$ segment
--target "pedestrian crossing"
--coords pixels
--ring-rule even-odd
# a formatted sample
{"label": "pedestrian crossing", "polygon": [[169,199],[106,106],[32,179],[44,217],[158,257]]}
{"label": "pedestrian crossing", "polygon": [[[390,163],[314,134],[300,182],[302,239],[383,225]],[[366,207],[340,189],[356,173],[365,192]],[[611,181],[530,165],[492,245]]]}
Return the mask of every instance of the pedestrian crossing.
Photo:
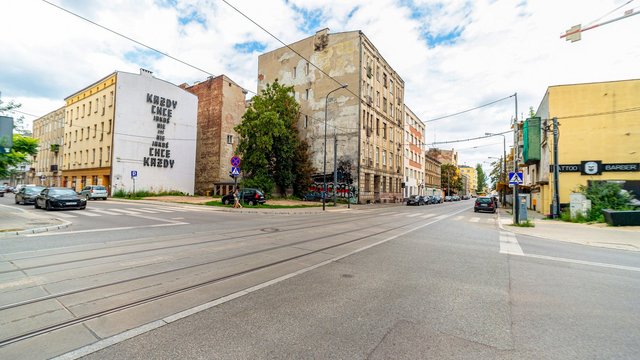
{"label": "pedestrian crossing", "polygon": [[[412,218],[423,219],[440,220],[448,217],[448,214],[442,214],[428,213],[426,214],[422,213],[392,212],[385,212],[380,214],[381,217],[399,217]],[[481,216],[483,217],[475,216],[471,217],[463,215],[459,215],[451,218],[449,220],[483,224],[496,224],[498,220],[493,216]]]}
{"label": "pedestrian crossing", "polygon": [[118,208],[110,208],[100,209],[87,207],[85,210],[63,211],[55,211],[52,215],[59,218],[70,218],[89,217],[112,216],[142,215],[179,212],[195,212],[208,211],[205,209],[201,209],[190,207],[167,206],[162,208],[154,207],[140,207]]}

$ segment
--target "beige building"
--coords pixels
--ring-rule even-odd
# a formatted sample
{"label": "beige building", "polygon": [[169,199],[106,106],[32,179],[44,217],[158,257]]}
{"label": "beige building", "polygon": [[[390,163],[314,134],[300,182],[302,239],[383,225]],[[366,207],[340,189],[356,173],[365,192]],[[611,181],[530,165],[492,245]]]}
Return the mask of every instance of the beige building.
{"label": "beige building", "polygon": [[[258,91],[277,80],[282,84],[294,86],[294,94],[301,107],[301,118],[298,126],[301,134],[309,141],[312,153],[311,160],[316,170],[315,187],[322,188],[326,176],[330,191],[334,188],[333,175],[335,161],[338,182],[335,186],[339,197],[351,195],[351,200],[361,203],[402,201],[404,120],[404,81],[378,51],[368,38],[360,31],[354,31],[330,34],[327,28],[312,36],[289,45],[261,55],[258,60]],[[334,141],[337,142],[337,153],[333,153]],[[339,88],[344,84],[349,86],[345,89]],[[326,147],[326,162],[323,161]],[[354,179],[350,185],[347,179]]]}
{"label": "beige building", "polygon": [[404,154],[404,197],[407,198],[412,195],[433,195],[426,192],[425,183],[424,155],[425,157],[424,147],[425,125],[405,104],[404,111]]}
{"label": "beige building", "polygon": [[63,158],[64,130],[65,107],[62,107],[33,121],[33,137],[39,140],[38,154],[33,158],[32,167],[33,169],[27,182],[44,186],[62,186],[61,175],[61,167]]}
{"label": "beige building", "polygon": [[65,113],[63,157],[62,168],[63,173],[62,182],[62,187],[71,187],[78,191],[87,185],[103,185],[110,189],[111,181],[111,155],[113,143],[113,121],[115,114],[116,73],[112,73],[106,77],[71,95],[65,99],[66,105]]}
{"label": "beige building", "polygon": [[428,150],[427,155],[432,158],[436,159],[438,161],[442,164],[451,164],[457,167],[458,163],[458,156],[457,152],[453,149],[449,150],[440,149],[436,148],[432,148]]}
{"label": "beige building", "polygon": [[466,175],[468,179],[466,193],[463,195],[476,195],[476,191],[478,183],[477,176],[477,172],[475,168],[468,166],[464,165],[460,165],[459,168],[462,174]]}
{"label": "beige building", "polygon": [[437,195],[442,196],[441,175],[441,163],[434,158],[432,158],[425,153],[425,195]]}

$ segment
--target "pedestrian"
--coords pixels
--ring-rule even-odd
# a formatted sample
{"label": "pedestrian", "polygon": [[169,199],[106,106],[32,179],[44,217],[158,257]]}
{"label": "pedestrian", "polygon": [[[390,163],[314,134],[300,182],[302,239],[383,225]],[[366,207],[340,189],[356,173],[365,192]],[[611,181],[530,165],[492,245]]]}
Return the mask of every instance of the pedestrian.
{"label": "pedestrian", "polygon": [[234,202],[234,208],[243,208],[243,207],[240,203],[239,198],[239,194],[237,188],[236,188],[233,194]]}

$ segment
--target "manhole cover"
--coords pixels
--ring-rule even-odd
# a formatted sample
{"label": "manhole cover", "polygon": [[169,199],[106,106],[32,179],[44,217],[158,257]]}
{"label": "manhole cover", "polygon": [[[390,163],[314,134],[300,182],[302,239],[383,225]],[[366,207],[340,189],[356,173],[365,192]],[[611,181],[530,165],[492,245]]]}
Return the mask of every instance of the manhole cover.
{"label": "manhole cover", "polygon": [[277,232],[280,230],[276,228],[264,228],[259,231],[270,233]]}

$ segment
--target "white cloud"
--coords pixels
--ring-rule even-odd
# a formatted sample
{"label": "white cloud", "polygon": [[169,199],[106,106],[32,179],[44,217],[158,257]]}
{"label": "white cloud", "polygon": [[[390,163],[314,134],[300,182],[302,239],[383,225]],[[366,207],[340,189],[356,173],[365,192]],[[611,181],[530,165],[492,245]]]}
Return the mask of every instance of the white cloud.
{"label": "white cloud", "polygon": [[[569,43],[558,37],[571,26],[582,22],[583,26],[625,2],[620,0],[567,0],[563,1],[481,0],[379,0],[375,1],[307,0],[229,1],[285,43],[292,43],[328,26],[332,32],[362,30],[405,81],[406,102],[423,121],[457,112],[518,93],[518,113],[527,114],[529,106],[537,108],[548,85],[639,78],[637,61],[640,57],[640,17],[633,17],[585,32],[579,42]],[[116,70],[136,72],[140,66],[152,70],[157,77],[179,84],[204,79],[206,74],[165,57],[154,55],[144,48],[40,1],[27,0],[3,2],[3,13],[8,14],[0,24],[0,88],[4,102],[13,99],[23,103],[23,112],[42,115],[62,105],[64,97]],[[224,74],[254,92],[256,87],[257,54],[237,51],[235,44],[255,42],[266,45],[266,52],[282,45],[221,1],[203,0],[173,1],[57,1],[61,6],[214,74]],[[511,98],[492,106],[427,124],[427,140],[431,142],[481,136],[485,133],[508,130],[516,109]],[[473,165],[502,154],[502,142],[499,138],[442,146],[459,148],[461,162]],[[425,38],[441,38],[453,33],[460,35],[448,42],[430,45]],[[319,15],[311,24],[296,9]],[[627,7],[612,14],[604,20],[619,16]],[[194,19],[184,24],[179,20]]]}

